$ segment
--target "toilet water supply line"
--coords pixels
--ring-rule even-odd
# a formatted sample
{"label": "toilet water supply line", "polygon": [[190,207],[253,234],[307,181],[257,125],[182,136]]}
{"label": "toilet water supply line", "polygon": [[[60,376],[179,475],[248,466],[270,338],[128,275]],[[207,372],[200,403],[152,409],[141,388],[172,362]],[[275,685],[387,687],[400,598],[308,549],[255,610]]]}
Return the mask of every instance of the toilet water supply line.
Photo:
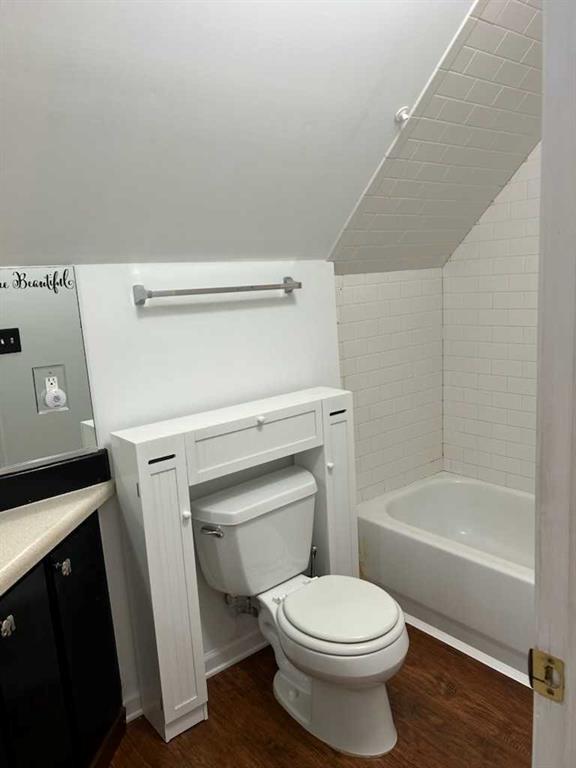
{"label": "toilet water supply line", "polygon": [[310,563],[310,578],[316,578],[316,570],[317,566],[316,561],[318,547],[313,545],[311,548]]}

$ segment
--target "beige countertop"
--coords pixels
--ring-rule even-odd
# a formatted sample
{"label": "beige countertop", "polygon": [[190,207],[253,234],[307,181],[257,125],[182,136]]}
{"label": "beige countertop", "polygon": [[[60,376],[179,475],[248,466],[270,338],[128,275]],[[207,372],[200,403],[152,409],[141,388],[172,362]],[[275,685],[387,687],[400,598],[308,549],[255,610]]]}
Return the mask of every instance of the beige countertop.
{"label": "beige countertop", "polygon": [[111,480],[90,487],[0,512],[0,594],[4,593],[41,560],[80,524],[115,493],[114,484]]}

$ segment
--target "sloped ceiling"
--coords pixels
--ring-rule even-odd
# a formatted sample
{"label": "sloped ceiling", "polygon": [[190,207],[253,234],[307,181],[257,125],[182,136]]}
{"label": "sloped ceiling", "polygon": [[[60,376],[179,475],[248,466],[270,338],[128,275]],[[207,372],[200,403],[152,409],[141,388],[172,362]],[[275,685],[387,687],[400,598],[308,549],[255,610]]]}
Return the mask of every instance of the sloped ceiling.
{"label": "sloped ceiling", "polygon": [[442,266],[540,140],[542,69],[542,21],[541,0],[479,0],[413,109],[412,114],[393,144],[338,240],[331,255],[339,274],[370,272]]}
{"label": "sloped ceiling", "polygon": [[0,264],[279,258],[328,258],[335,239],[395,135],[394,113],[401,104],[413,103],[471,7],[471,0],[276,0],[272,2],[209,0],[4,0],[0,5],[1,42],[0,57],[1,134]]}

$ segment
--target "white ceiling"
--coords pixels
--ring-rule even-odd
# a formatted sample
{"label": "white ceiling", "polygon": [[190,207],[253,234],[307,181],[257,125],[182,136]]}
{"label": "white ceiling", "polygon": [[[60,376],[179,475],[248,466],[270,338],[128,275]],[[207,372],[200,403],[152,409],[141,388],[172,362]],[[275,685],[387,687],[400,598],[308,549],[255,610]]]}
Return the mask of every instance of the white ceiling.
{"label": "white ceiling", "polygon": [[469,17],[412,111],[412,115],[391,147],[337,242],[331,257],[336,263],[337,274],[361,273],[442,266],[540,140],[542,99],[542,0],[478,0]]}
{"label": "white ceiling", "polygon": [[22,263],[305,258],[325,258],[397,131],[392,117],[397,108],[415,101],[471,6],[471,0],[327,0],[248,2],[168,0],[3,0],[1,7],[2,43],[0,61],[1,133],[0,264]]}

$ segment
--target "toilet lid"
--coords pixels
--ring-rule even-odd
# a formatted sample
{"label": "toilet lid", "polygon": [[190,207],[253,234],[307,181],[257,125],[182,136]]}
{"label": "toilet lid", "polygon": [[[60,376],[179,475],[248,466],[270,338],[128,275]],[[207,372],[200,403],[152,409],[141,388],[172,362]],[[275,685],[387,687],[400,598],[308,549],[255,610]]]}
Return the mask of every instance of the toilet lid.
{"label": "toilet lid", "polygon": [[375,585],[357,578],[342,576],[323,576],[313,581],[308,585],[288,595],[283,602],[283,614],[292,625],[305,634],[318,639],[336,643],[361,643],[386,635],[399,621],[399,610],[397,604],[384,590]]}

